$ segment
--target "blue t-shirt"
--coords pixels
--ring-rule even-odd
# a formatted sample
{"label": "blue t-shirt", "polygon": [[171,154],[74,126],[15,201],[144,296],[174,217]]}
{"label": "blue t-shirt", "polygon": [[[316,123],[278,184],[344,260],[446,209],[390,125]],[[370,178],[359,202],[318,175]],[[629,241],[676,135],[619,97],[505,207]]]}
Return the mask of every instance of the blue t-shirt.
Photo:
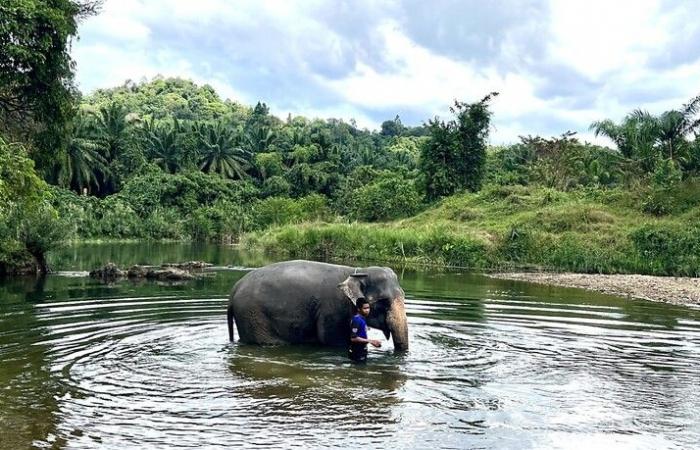
{"label": "blue t-shirt", "polygon": [[[367,328],[365,320],[359,313],[352,318],[351,325],[351,338],[359,337],[367,339]],[[365,344],[358,344],[361,345],[367,345]]]}

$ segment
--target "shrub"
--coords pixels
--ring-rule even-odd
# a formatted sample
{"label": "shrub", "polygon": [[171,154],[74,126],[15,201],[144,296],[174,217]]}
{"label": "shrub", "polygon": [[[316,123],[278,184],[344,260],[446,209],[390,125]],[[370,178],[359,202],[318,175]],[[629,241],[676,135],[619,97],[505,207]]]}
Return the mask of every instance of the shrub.
{"label": "shrub", "polygon": [[252,211],[252,227],[255,229],[263,229],[273,225],[281,225],[291,223],[298,223],[304,221],[323,220],[329,218],[330,214],[326,197],[318,194],[313,194],[308,196],[297,199],[293,199],[284,197],[272,197],[261,200],[253,204]]}
{"label": "shrub", "polygon": [[143,175],[137,176],[128,181],[119,195],[130,204],[140,217],[146,218],[157,208],[174,208],[184,214],[188,214],[203,205],[212,204],[219,200],[225,200],[235,202],[246,202],[258,196],[259,192],[252,184],[245,182],[228,180],[214,174],[207,175],[197,171],[174,175],[151,169]]}
{"label": "shrub", "polygon": [[289,196],[291,189],[291,185],[284,177],[280,176],[272,176],[264,181],[262,186],[261,193],[264,197],[278,197]]}
{"label": "shrub", "polygon": [[647,272],[666,274],[698,276],[700,272],[700,228],[695,223],[693,226],[680,228],[676,226],[660,225],[645,225],[634,230],[629,236],[639,257]]}
{"label": "shrub", "polygon": [[225,201],[221,201],[213,205],[201,207],[194,211],[185,224],[185,228],[191,239],[202,241],[216,241],[229,243],[238,239],[243,231],[247,231],[250,226],[251,219],[249,211],[240,205]]}
{"label": "shrub", "polygon": [[421,197],[412,181],[396,178],[389,178],[355,189],[350,198],[350,203],[346,205],[349,211],[349,217],[354,220],[367,221],[382,221],[391,220],[412,215],[417,211],[421,203]]}

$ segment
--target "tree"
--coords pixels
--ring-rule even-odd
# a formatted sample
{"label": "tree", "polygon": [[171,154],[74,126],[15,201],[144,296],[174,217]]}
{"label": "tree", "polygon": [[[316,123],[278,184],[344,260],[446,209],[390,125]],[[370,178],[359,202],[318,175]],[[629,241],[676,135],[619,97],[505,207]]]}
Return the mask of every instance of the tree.
{"label": "tree", "polygon": [[380,221],[391,220],[412,215],[420,205],[420,196],[413,182],[394,176],[384,178],[362,186],[352,192],[348,203],[349,215],[353,220],[372,221]]}
{"label": "tree", "polygon": [[227,127],[221,122],[217,122],[215,125],[210,124],[203,128],[199,136],[199,140],[201,147],[201,152],[200,169],[206,173],[216,173],[229,178],[236,178],[245,179],[249,177],[246,172],[250,166],[251,153],[242,149],[238,144],[236,136],[231,128]]}
{"label": "tree", "polygon": [[486,157],[486,141],[488,137],[491,113],[488,108],[489,101],[499,93],[493,92],[480,101],[470,104],[457,101],[450,109],[457,119],[446,122],[436,119],[429,121],[430,139],[421,149],[420,169],[423,179],[427,199],[432,200],[452,194],[461,189],[478,190],[483,180]]}
{"label": "tree", "polygon": [[404,127],[398,115],[393,120],[389,120],[385,121],[381,124],[381,129],[380,134],[384,136],[389,137],[401,136],[404,131]]}
{"label": "tree", "polygon": [[68,233],[68,227],[66,221],[59,218],[57,211],[47,203],[43,202],[36,207],[27,209],[15,208],[10,216],[9,221],[16,230],[16,235],[19,242],[34,259],[39,274],[45,274],[49,272],[49,267],[45,255],[50,251],[60,247],[64,243]]}
{"label": "tree", "polygon": [[164,122],[157,124],[156,125],[153,119],[145,121],[141,132],[143,137],[145,153],[147,160],[151,161],[160,167],[166,172],[171,173],[176,173],[182,168],[183,162],[183,158],[181,154],[181,134],[185,131],[179,120],[173,118],[172,122]]}
{"label": "tree", "polygon": [[95,129],[95,138],[99,145],[101,154],[107,163],[108,170],[101,175],[104,181],[99,193],[103,195],[112,194],[119,189],[124,174],[119,169],[127,149],[133,146],[132,132],[133,124],[138,121],[129,115],[127,110],[116,102],[112,102],[106,105],[101,106],[97,112],[93,113]]}
{"label": "tree", "polygon": [[246,149],[251,153],[255,153],[266,152],[276,137],[273,130],[265,126],[259,126],[248,130],[245,134],[245,141]]}
{"label": "tree", "polygon": [[687,139],[693,136],[700,126],[700,118],[696,116],[700,110],[700,95],[693,98],[678,110],[671,110],[655,116],[646,111],[636,110],[626,116],[619,125],[609,119],[591,123],[590,129],[594,131],[596,136],[602,135],[611,139],[615,144],[622,155],[638,161],[647,172],[654,170],[657,165],[657,158],[669,159],[677,162],[686,158],[691,148],[691,142]]}
{"label": "tree", "polygon": [[38,177],[34,169],[34,162],[28,157],[26,149],[22,145],[15,143],[7,143],[0,135],[0,218],[14,207],[27,208],[40,201],[46,189],[46,183]]}
{"label": "tree", "polygon": [[73,105],[77,93],[73,83],[73,64],[69,52],[70,41],[76,36],[78,20],[96,13],[101,2],[92,0],[86,1],[57,0],[48,2],[41,0],[4,0],[0,6],[0,132],[17,140],[34,143],[37,147],[32,155],[42,170],[49,170],[56,149],[65,148],[67,141],[66,125],[74,113]]}
{"label": "tree", "polygon": [[100,147],[93,136],[91,125],[83,114],[79,114],[72,121],[70,127],[70,139],[66,151],[61,154],[58,169],[58,180],[60,185],[74,190],[80,193],[86,188],[89,192],[98,191],[100,187],[101,177],[109,173],[106,160],[100,153]]}
{"label": "tree", "polygon": [[486,159],[486,143],[489,131],[491,113],[488,108],[489,101],[499,93],[492,92],[477,103],[469,104],[456,101],[455,108],[451,108],[451,112],[457,114],[457,133],[458,155],[456,169],[460,185],[472,191],[477,191],[481,186],[484,175],[484,170]]}
{"label": "tree", "polygon": [[574,136],[575,132],[568,131],[560,136],[548,139],[537,136],[520,137],[524,146],[532,148],[534,152],[535,164],[534,168],[538,179],[542,181],[545,186],[564,190],[577,184],[579,176],[584,173],[586,168],[583,159],[583,152],[578,141]]}
{"label": "tree", "polygon": [[48,192],[46,183],[38,177],[34,169],[34,162],[28,158],[25,148],[18,144],[8,144],[0,136],[0,273],[15,269],[15,265],[22,265],[33,256],[39,273],[46,273],[48,269],[45,254],[58,245],[65,237],[67,228],[58,218],[56,211],[45,201]]}

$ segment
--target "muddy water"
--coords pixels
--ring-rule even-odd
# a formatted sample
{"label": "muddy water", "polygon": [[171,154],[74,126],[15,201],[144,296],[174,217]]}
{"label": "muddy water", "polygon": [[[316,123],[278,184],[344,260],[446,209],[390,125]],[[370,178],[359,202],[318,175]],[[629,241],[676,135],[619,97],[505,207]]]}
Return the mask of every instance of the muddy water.
{"label": "muddy water", "polygon": [[[395,355],[390,342],[370,352],[370,363],[361,368],[347,363],[343,351],[316,347],[255,347],[228,343],[224,311],[228,289],[249,269],[270,261],[219,247],[173,245],[138,245],[84,246],[67,250],[53,262],[64,271],[43,280],[0,281],[0,448],[201,448],[232,447],[325,448],[329,447],[402,448],[692,448],[700,443],[700,310],[618,298],[569,289],[544,287],[489,279],[477,274],[395,268],[406,291],[411,347],[407,354]],[[110,260],[126,265],[138,262],[182,261],[201,258],[218,264],[205,279],[178,285],[120,283],[108,286],[91,281],[79,272]],[[375,338],[385,340],[379,331],[371,330]]]}

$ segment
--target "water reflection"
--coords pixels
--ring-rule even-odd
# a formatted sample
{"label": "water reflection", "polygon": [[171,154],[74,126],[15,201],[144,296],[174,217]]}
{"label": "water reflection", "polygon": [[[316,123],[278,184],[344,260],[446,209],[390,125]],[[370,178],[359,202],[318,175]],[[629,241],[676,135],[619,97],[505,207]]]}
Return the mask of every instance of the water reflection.
{"label": "water reflection", "polygon": [[342,448],[354,445],[376,448],[533,448],[616,445],[634,448],[691,448],[700,441],[697,407],[700,402],[700,311],[579,291],[488,279],[476,274],[396,268],[405,288],[411,348],[401,357],[384,348],[372,352],[367,366],[351,366],[342,350],[311,347],[259,347],[228,343],[224,312],[229,289],[245,272],[228,268],[265,264],[225,248],[166,245],[149,246],[95,246],[66,252],[64,270],[86,270],[110,260],[122,265],[202,259],[219,266],[212,277],[179,285],[120,282],[106,287],[84,277],[54,275],[44,278],[0,282],[0,439],[0,448],[61,447],[75,448],[262,447]]}
{"label": "water reflection", "polygon": [[0,285],[0,388],[0,448],[14,449],[31,448],[37,439],[54,439],[56,435],[56,413],[58,409],[57,400],[62,394],[60,379],[51,372],[52,359],[48,353],[48,346],[42,343],[45,337],[45,330],[41,327],[32,303],[43,300],[45,293],[46,277],[28,277],[6,281]]}

